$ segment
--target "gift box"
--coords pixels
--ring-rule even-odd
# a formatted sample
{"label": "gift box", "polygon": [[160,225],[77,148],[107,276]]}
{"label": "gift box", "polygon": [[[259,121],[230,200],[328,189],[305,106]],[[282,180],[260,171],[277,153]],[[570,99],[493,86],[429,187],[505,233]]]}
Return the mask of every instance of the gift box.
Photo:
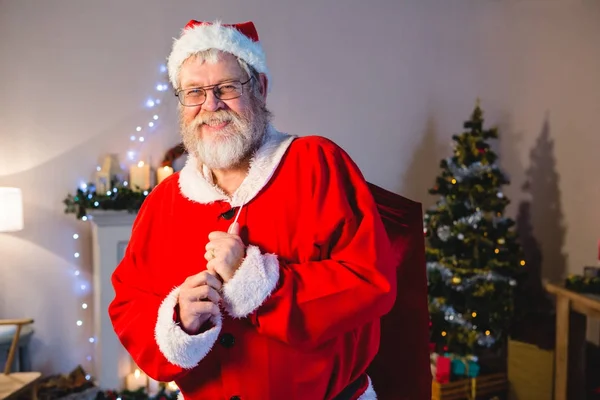
{"label": "gift box", "polygon": [[494,374],[482,375],[475,378],[467,378],[445,383],[441,383],[434,380],[432,382],[432,400],[488,400],[496,395],[503,399],[506,394],[508,389],[508,382],[506,373],[496,373]]}

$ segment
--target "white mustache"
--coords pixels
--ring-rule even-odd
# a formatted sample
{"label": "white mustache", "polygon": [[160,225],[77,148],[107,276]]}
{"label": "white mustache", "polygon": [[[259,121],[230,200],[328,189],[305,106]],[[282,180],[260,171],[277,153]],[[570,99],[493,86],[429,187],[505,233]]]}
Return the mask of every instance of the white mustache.
{"label": "white mustache", "polygon": [[215,113],[207,115],[199,115],[194,122],[196,126],[200,126],[204,124],[209,125],[213,125],[221,123],[230,122],[234,120],[234,116],[226,112],[218,112],[220,113]]}

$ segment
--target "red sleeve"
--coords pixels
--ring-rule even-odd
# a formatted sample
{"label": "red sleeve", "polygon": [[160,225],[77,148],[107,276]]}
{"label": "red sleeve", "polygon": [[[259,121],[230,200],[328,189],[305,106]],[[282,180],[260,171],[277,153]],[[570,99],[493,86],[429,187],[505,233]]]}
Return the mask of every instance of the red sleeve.
{"label": "red sleeve", "polygon": [[[257,248],[250,246],[246,263],[238,271],[243,279],[237,279],[238,272],[224,287],[225,300],[230,304],[229,313],[237,317],[249,316],[259,332],[295,346],[312,347],[317,346],[334,337],[352,330],[379,318],[391,309],[396,295],[396,270],[391,256],[389,240],[369,188],[358,168],[345,152],[326,139],[322,139],[306,161],[308,172],[303,174],[310,183],[310,195],[303,196],[310,210],[300,229],[321,252],[317,260],[303,263],[287,263],[273,254],[260,254]],[[249,270],[260,271],[252,275],[261,277],[253,282]],[[260,291],[260,286],[270,289]],[[312,168],[309,160],[315,160]]]}
{"label": "red sleeve", "polygon": [[195,367],[210,350],[217,338],[221,328],[221,317],[213,319],[213,327],[197,335],[190,336],[181,329],[175,319],[175,311],[179,291],[178,287],[166,296],[157,294],[153,290],[151,267],[153,260],[150,249],[159,249],[160,236],[157,229],[158,222],[152,211],[157,205],[159,193],[152,193],[145,201],[134,223],[131,237],[124,258],[113,273],[112,280],[115,292],[115,297],[108,310],[115,331],[121,342],[141,369],[154,379],[161,381],[171,381],[181,378],[190,369]]}

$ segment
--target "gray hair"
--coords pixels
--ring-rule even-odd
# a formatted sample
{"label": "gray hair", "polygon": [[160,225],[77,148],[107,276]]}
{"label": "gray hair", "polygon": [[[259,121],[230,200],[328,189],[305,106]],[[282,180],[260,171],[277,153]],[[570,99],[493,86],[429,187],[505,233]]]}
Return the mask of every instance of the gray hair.
{"label": "gray hair", "polygon": [[[241,68],[245,71],[248,78],[252,78],[252,82],[250,82],[251,89],[251,93],[255,98],[260,98],[261,94],[260,95],[259,75],[258,71],[253,67],[240,58],[236,57],[237,60]],[[211,49],[206,50],[195,53],[189,57],[194,57],[201,61],[213,64],[219,61],[219,58],[223,51],[215,49],[211,48]]]}

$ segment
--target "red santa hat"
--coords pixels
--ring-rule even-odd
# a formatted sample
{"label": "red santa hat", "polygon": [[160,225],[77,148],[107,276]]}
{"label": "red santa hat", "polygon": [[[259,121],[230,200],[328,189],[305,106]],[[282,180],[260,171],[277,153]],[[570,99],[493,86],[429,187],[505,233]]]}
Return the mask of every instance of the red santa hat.
{"label": "red santa hat", "polygon": [[251,21],[235,24],[223,24],[219,21],[211,22],[204,22],[191,20],[184,28],[179,39],[175,39],[172,50],[167,63],[170,82],[174,88],[179,88],[179,73],[182,63],[193,54],[210,49],[215,49],[230,53],[246,62],[260,73],[266,74],[269,79],[269,72],[266,65],[266,58],[260,42],[256,28]]}

